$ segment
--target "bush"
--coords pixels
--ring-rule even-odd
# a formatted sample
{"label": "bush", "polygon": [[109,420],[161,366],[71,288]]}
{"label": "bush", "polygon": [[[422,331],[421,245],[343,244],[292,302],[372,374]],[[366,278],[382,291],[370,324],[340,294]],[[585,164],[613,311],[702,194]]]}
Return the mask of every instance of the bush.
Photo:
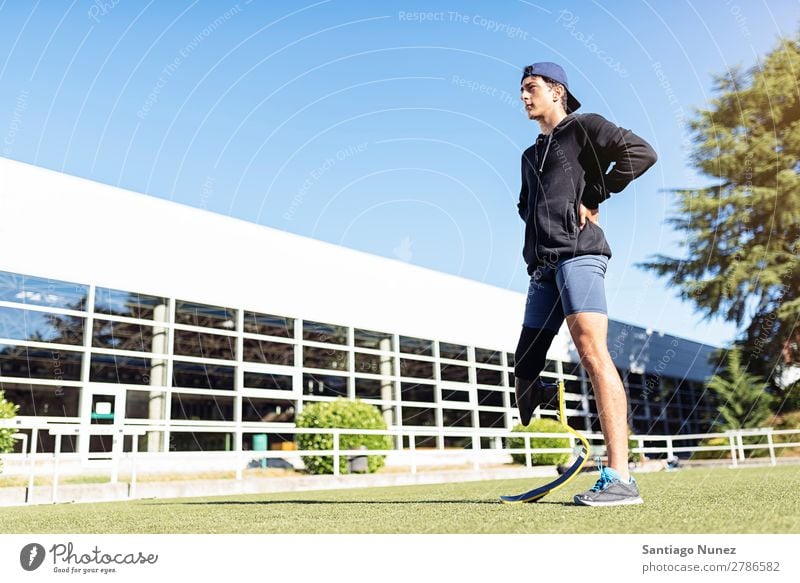
{"label": "bush", "polygon": [[[554,433],[564,433],[565,431],[560,422],[553,419],[542,418],[532,420],[528,426],[518,425],[513,428],[513,432]],[[566,463],[570,457],[570,453],[532,453],[532,465],[557,465]],[[570,447],[569,438],[561,437],[546,438],[538,437],[530,439],[532,449],[539,448],[555,448]],[[525,440],[521,437],[513,437],[506,440],[507,448],[525,448]],[[526,454],[512,454],[513,463],[526,464]]]}
{"label": "bush", "polygon": [[[800,429],[800,411],[792,411],[775,417],[770,424],[775,430],[779,430]],[[773,436],[774,443],[785,443],[800,442],[800,434],[792,434],[782,435],[780,434]],[[777,456],[795,456],[800,455],[800,447],[782,447],[775,450]]]}
{"label": "bush", "polygon": [[[15,439],[12,437],[16,430],[9,428],[0,429],[0,454],[13,451]],[[0,391],[0,419],[10,419],[16,416],[18,406],[5,400],[3,391]],[[2,470],[2,459],[0,459],[0,473]]]}
{"label": "bush", "polygon": [[[340,428],[363,429],[386,429],[386,425],[380,411],[374,406],[357,400],[353,401],[341,398],[334,401],[307,404],[295,420],[298,428]],[[362,445],[368,449],[384,450],[392,448],[392,441],[389,435],[340,435],[340,450],[359,449]],[[333,434],[297,434],[296,439],[299,450],[333,450]],[[307,471],[314,474],[333,474],[333,456],[302,456]],[[383,466],[385,456],[381,455],[368,456],[368,473],[374,473]],[[346,474],[348,455],[340,455],[339,471]]]}
{"label": "bush", "polygon": [[[715,437],[713,438],[705,438],[698,443],[698,446],[726,446],[727,449],[723,450],[713,450],[693,452],[691,456],[691,460],[711,460],[730,459],[730,442],[728,437]],[[749,450],[744,450],[748,453],[749,453]]]}

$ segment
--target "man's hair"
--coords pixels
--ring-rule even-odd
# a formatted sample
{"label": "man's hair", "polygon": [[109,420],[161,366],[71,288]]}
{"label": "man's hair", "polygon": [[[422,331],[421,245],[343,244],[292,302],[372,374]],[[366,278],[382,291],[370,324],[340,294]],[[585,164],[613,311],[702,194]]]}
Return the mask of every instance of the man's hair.
{"label": "man's hair", "polygon": [[561,104],[564,110],[568,112],[567,101],[567,93],[566,89],[562,84],[547,77],[535,74],[532,73],[532,66],[527,66],[524,71],[523,78],[530,76],[537,77],[541,78],[546,85],[552,90],[559,86],[562,88],[561,99]]}

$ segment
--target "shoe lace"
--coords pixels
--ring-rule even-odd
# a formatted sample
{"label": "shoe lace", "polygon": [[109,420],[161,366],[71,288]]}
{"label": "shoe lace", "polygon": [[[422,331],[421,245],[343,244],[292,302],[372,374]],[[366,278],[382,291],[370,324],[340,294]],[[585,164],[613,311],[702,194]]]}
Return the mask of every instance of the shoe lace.
{"label": "shoe lace", "polygon": [[606,468],[602,464],[601,457],[596,457],[595,462],[597,466],[600,470],[600,476],[596,483],[591,489],[591,491],[596,492],[603,491],[613,482],[613,478],[606,472]]}

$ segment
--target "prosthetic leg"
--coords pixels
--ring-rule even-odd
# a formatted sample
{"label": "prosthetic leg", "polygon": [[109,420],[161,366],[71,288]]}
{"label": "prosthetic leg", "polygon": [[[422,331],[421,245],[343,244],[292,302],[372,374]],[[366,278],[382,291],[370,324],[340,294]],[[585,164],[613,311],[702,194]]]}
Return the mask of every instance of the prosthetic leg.
{"label": "prosthetic leg", "polygon": [[581,444],[575,460],[567,471],[556,479],[548,483],[521,494],[510,496],[499,496],[502,502],[508,504],[515,504],[539,501],[545,496],[563,486],[579,474],[590,455],[590,446],[585,437],[569,426],[567,421],[565,399],[564,394],[565,390],[563,381],[556,383],[558,394],[559,419],[565,431],[575,436],[580,440]]}

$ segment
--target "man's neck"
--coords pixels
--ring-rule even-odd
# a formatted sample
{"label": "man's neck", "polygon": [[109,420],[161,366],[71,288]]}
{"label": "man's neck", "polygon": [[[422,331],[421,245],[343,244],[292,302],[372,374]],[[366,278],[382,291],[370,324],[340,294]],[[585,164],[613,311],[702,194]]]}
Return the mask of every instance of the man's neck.
{"label": "man's neck", "polygon": [[559,124],[567,115],[563,109],[561,109],[552,112],[537,120],[540,126],[541,133],[545,135],[550,134],[555,126]]}

